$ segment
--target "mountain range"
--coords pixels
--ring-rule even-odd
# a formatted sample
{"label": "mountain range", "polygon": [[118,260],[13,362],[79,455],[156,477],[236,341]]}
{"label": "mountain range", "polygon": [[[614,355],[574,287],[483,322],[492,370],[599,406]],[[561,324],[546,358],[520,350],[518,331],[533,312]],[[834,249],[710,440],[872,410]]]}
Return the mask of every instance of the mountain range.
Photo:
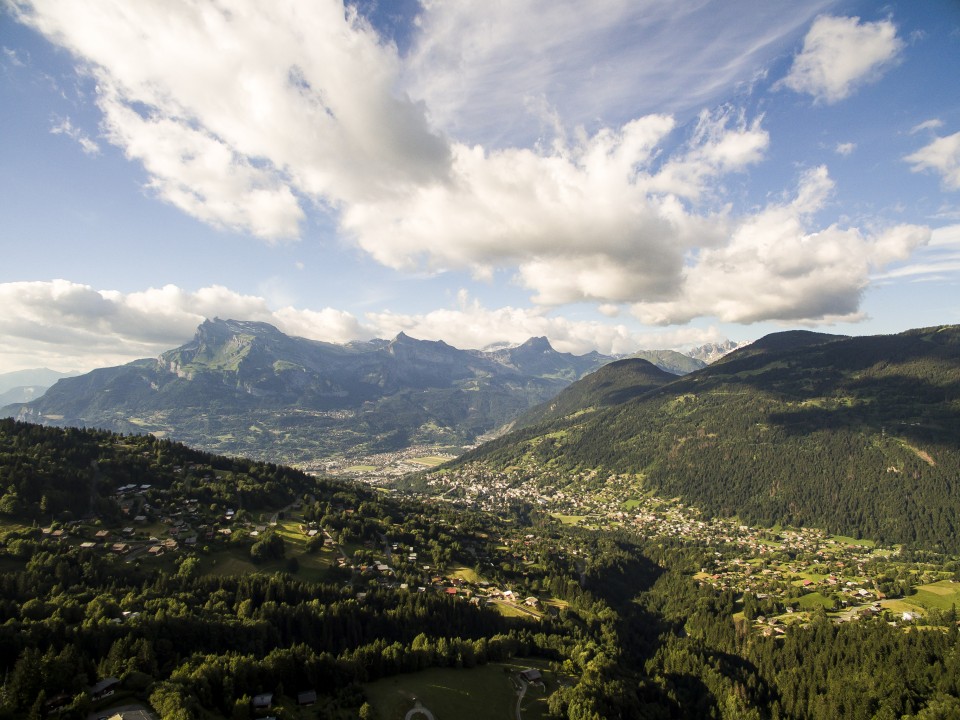
{"label": "mountain range", "polygon": [[421,341],[400,333],[395,339],[337,345],[288,336],[266,323],[215,319],[200,324],[192,341],[159,356],[60,380],[38,400],[6,406],[0,414],[43,424],[102,428],[122,432],[148,432],[215,452],[288,462],[308,462],[342,453],[359,454],[394,450],[421,443],[461,446],[513,419],[528,408],[550,398],[577,379],[614,359],[595,352],[579,356],[555,351],[545,338],[532,338],[520,346],[489,351],[460,350],[440,341]]}
{"label": "mountain range", "polygon": [[658,377],[647,367],[614,363],[567,388],[552,403],[529,411],[515,431],[463,455],[452,467],[480,478],[509,470],[519,482],[542,482],[542,478],[603,477],[605,473],[632,478],[635,492],[680,498],[713,516],[736,517],[749,524],[813,525],[836,532],[954,551],[960,550],[960,343],[960,326],[943,326],[886,336],[852,337],[797,331],[769,335],[702,369],[679,378]]}

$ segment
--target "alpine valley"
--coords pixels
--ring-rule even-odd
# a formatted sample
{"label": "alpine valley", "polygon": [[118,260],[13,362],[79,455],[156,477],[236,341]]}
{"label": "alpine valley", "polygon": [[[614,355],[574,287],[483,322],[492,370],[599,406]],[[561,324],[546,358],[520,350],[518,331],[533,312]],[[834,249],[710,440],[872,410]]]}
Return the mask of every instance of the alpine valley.
{"label": "alpine valley", "polygon": [[[948,325],[871,338],[795,331],[770,335],[680,377],[641,357],[619,359],[558,354],[541,338],[504,351],[472,352],[406,338],[341,347],[287,337],[268,325],[209,320],[191,343],[153,359],[61,380],[39,400],[7,409],[20,418],[0,421],[0,718],[96,718],[135,712],[172,720],[219,718],[434,718],[546,720],[952,720],[960,717],[960,327]],[[500,426],[500,435],[437,467],[373,485],[267,462],[269,452],[318,457],[350,448],[400,448],[412,442],[466,442]],[[215,454],[170,440],[186,434]],[[259,459],[237,457],[244,441]]]}

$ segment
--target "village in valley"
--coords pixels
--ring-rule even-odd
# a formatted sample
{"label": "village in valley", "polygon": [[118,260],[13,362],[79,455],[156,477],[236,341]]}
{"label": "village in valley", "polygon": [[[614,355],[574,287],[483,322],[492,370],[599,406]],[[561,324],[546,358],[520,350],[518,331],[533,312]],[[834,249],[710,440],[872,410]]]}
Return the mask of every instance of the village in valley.
{"label": "village in valley", "polygon": [[[638,478],[625,476],[560,478],[527,480],[521,471],[484,476],[457,470],[418,476],[415,497],[428,502],[450,504],[502,515],[505,508],[523,506],[558,525],[600,530],[628,530],[646,538],[665,538],[703,548],[705,560],[694,580],[735,594],[740,608],[734,620],[763,634],[784,634],[791,623],[807,623],[815,613],[825,613],[837,623],[875,616],[898,626],[957,621],[955,605],[960,596],[960,566],[954,559],[907,556],[898,547],[881,547],[868,540],[831,536],[816,528],[754,528],[731,519],[710,518],[676,499],[663,499],[638,491]],[[362,508],[336,501],[322,518],[310,513],[310,495],[279,509],[255,512],[189,496],[190,492],[129,483],[115,489],[113,497],[120,514],[113,524],[90,519],[53,524],[36,531],[38,536],[92,552],[112,554],[129,563],[220,574],[253,571],[288,571],[306,579],[337,579],[361,603],[372,588],[383,587],[418,593],[437,593],[535,621],[562,611],[566,603],[525,582],[526,569],[541,565],[546,553],[557,553],[580,566],[590,558],[590,544],[557,548],[517,525],[483,543],[459,535],[457,527],[447,527],[448,535],[427,540],[400,526],[371,540],[351,531],[362,518]],[[371,483],[383,495],[395,494],[393,470]],[[204,468],[177,466],[172,474],[214,478]],[[419,463],[410,455],[392,460],[420,468],[441,462],[436,456]],[[278,551],[257,553],[269,537],[281,538]],[[136,618],[138,608],[120,608],[116,623]],[[512,582],[502,582],[505,567]],[[574,490],[589,484],[589,493]]]}
{"label": "village in valley", "polygon": [[750,622],[763,634],[783,634],[790,623],[807,622],[820,611],[838,623],[876,617],[896,626],[956,623],[960,594],[960,561],[931,553],[906,553],[898,546],[883,547],[868,539],[831,535],[818,528],[753,528],[730,518],[712,518],[677,499],[663,499],[643,490],[641,477],[612,475],[601,479],[591,472],[576,476],[559,476],[515,470],[489,474],[457,469],[433,474],[416,486],[427,497],[495,513],[508,504],[529,506],[563,524],[598,530],[627,529],[644,537],[669,539],[707,549],[708,558],[694,578],[700,583],[735,592],[743,608],[734,619]]}

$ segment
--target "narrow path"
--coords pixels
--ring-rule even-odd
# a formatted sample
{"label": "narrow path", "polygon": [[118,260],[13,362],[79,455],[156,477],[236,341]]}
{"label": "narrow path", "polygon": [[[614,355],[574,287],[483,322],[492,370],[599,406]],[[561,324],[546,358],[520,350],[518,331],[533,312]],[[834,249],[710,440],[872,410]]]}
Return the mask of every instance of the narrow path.
{"label": "narrow path", "polygon": [[521,688],[518,693],[518,697],[516,707],[516,720],[522,720],[521,713],[521,704],[526,692],[528,687],[528,683],[520,677],[519,681],[521,685]]}

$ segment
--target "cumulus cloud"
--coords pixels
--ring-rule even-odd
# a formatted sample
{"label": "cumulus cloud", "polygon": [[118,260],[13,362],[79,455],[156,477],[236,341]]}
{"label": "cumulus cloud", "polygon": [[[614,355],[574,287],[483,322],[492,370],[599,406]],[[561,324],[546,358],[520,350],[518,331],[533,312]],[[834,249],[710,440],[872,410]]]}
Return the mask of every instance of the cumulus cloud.
{"label": "cumulus cloud", "polygon": [[0,301],[6,311],[0,318],[0,372],[45,366],[61,369],[83,370],[120,364],[146,357],[154,357],[187,341],[206,317],[232,318],[268,322],[289,335],[336,343],[392,337],[402,331],[420,339],[443,340],[460,348],[481,348],[500,343],[521,343],[533,336],[547,336],[557,350],[580,354],[595,350],[608,354],[632,353],[636,350],[683,346],[721,340],[723,335],[715,328],[677,328],[654,332],[637,332],[621,325],[554,317],[532,308],[486,308],[461,291],[456,307],[419,314],[369,313],[361,319],[348,312],[333,308],[301,309],[288,306],[273,311],[262,297],[245,295],[217,285],[190,291],[172,285],[128,293],[101,290],[64,280],[0,283]]}
{"label": "cumulus cloud", "polygon": [[846,157],[852,154],[856,148],[856,144],[852,142],[848,142],[844,143],[838,143],[835,147],[835,152],[839,155]]}
{"label": "cumulus cloud", "polygon": [[[96,83],[102,135],[145,169],[150,193],[208,224],[274,241],[299,236],[308,210],[319,208],[335,216],[341,232],[384,266],[409,271],[467,270],[480,279],[506,269],[542,309],[587,301],[608,312],[630,303],[638,316],[660,324],[702,315],[747,319],[806,319],[852,315],[880,237],[832,227],[817,232],[802,199],[819,185],[815,178],[804,182],[794,204],[771,205],[753,217],[735,217],[729,206],[727,185],[763,159],[771,142],[761,117],[748,118],[733,106],[692,114],[717,92],[750,80],[830,2],[743,5],[605,0],[587,10],[576,0],[424,3],[409,55],[403,57],[350,6],[336,0],[193,2],[186,0],[89,0],[8,0],[15,16],[72,53]],[[832,103],[888,66],[902,47],[892,22],[861,23],[858,18],[819,17],[814,23],[784,85]],[[303,328],[328,327],[340,338],[380,326],[332,312],[272,314],[264,306],[246,307],[248,318],[270,318]],[[832,249],[846,241],[863,251],[853,270],[841,272]],[[830,291],[813,300],[816,280],[829,281]],[[491,140],[489,121],[502,125],[507,133]],[[278,288],[262,287],[275,304],[283,297]],[[767,250],[766,232],[784,245]],[[753,296],[744,289],[754,280],[763,286]],[[541,139],[521,146],[535,128]],[[112,308],[110,294],[94,293]]]}
{"label": "cumulus cloud", "polygon": [[373,194],[389,194],[409,184],[443,179],[449,155],[445,141],[427,127],[423,107],[396,91],[398,61],[395,47],[381,44],[374,31],[355,13],[337,0],[321,0],[312,3],[284,0],[266,6],[253,0],[218,4],[155,0],[130,5],[119,0],[94,0],[81,6],[60,0],[13,1],[17,17],[72,52],[95,79],[107,137],[148,170],[151,188],[163,199],[203,221],[273,239],[296,236],[303,216],[299,195],[334,206]]}
{"label": "cumulus cloud", "polygon": [[858,17],[820,16],[813,24],[804,39],[802,50],[796,55],[787,76],[781,81],[782,85],[797,92],[810,94],[818,101],[830,104],[844,99],[860,86],[878,79],[883,72],[893,64],[904,46],[903,41],[897,37],[895,24],[889,20],[862,23]]}
{"label": "cumulus cloud", "polygon": [[45,365],[65,369],[87,369],[124,363],[136,359],[156,356],[187,341],[204,319],[218,317],[268,322],[293,335],[336,342],[372,338],[373,330],[364,327],[350,314],[328,308],[320,310],[299,310],[289,307],[274,311],[263,297],[242,294],[221,286],[210,286],[191,292],[173,285],[127,293],[98,289],[65,280],[0,283],[0,303],[6,310],[0,317],[0,371]]}
{"label": "cumulus cloud", "polygon": [[862,318],[859,309],[861,294],[870,281],[871,272],[908,258],[911,252],[929,241],[930,229],[911,225],[900,225],[872,234],[835,225],[819,230],[810,230],[812,216],[823,207],[834,186],[825,166],[805,172],[792,201],[771,204],[755,215],[744,219],[732,230],[729,241],[720,247],[703,249],[685,269],[678,298],[662,302],[640,302],[633,305],[632,313],[643,322],[653,324],[682,323],[707,314],[728,322],[750,323],[772,318],[801,322],[855,321]]}
{"label": "cumulus cloud", "polygon": [[616,130],[604,129],[591,136],[579,135],[568,144],[559,140],[547,151],[511,149],[489,152],[478,146],[454,145],[454,183],[420,188],[407,197],[372,203],[356,203],[343,211],[342,225],[366,251],[385,264],[396,268],[413,267],[417,259],[435,268],[501,266],[516,266],[518,280],[533,291],[536,303],[553,306],[578,301],[620,302],[669,295],[682,269],[684,255],[690,248],[721,243],[727,222],[720,213],[692,213],[684,202],[701,200],[716,177],[743,170],[760,159],[770,139],[757,120],[749,123],[739,114],[726,110],[702,114],[687,143],[667,158],[661,157],[661,143],[676,127],[672,116],[650,115],[630,122]]}
{"label": "cumulus cloud", "polygon": [[960,190],[960,132],[944,137],[940,137],[905,158],[907,162],[911,164],[914,172],[932,170],[941,176],[944,188],[950,190]]}

